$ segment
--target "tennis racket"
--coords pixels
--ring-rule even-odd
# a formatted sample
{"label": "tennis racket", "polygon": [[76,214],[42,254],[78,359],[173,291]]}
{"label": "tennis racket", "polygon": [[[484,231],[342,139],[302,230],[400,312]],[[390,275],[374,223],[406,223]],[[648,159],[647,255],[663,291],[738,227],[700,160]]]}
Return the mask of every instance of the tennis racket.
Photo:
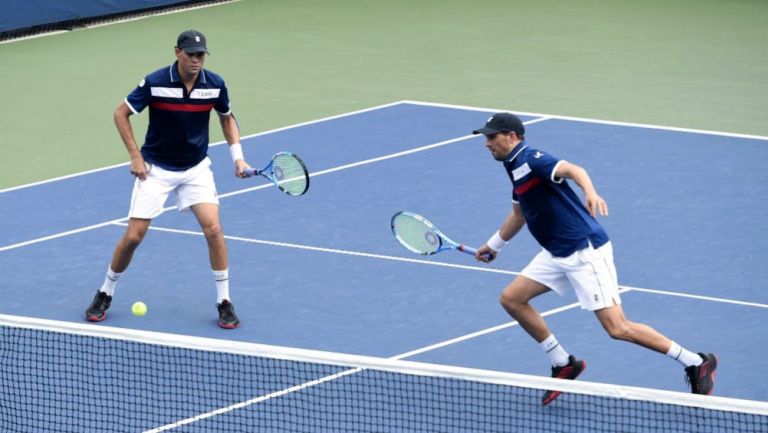
{"label": "tennis racket", "polygon": [[395,214],[391,220],[391,229],[396,239],[407,249],[415,253],[425,255],[433,255],[444,250],[453,249],[475,256],[477,250],[452,240],[435,227],[432,223],[422,216],[409,211],[402,211]]}
{"label": "tennis racket", "polygon": [[295,154],[288,152],[279,152],[273,156],[269,163],[262,170],[252,169],[248,169],[244,170],[245,173],[252,176],[259,175],[264,177],[274,184],[284,193],[293,196],[303,195],[309,189],[309,176],[305,165],[301,159]]}

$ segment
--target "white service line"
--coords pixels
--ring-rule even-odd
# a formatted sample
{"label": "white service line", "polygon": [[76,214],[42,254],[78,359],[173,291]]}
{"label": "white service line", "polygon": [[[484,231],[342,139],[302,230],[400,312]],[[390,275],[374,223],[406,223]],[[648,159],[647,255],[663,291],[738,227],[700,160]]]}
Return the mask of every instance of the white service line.
{"label": "white service line", "polygon": [[[518,272],[498,269],[494,268],[463,265],[441,262],[416,259],[412,259],[400,257],[328,248],[282,242],[279,242],[225,235],[224,238],[230,240],[257,244],[274,246],[320,252],[370,258],[393,261],[405,262],[460,269],[502,274],[514,276],[518,275]],[[164,232],[198,236],[204,236],[203,232],[150,226],[150,230],[160,231]],[[113,222],[117,225],[127,226],[127,224],[123,222]]]}
{"label": "white service line", "polygon": [[[339,166],[316,172],[310,173],[310,178],[343,170],[398,157],[430,149],[474,137],[473,135],[469,135],[424,146],[417,148],[369,159]],[[108,221],[64,232],[4,246],[0,247],[0,252],[9,250],[53,239],[90,230],[114,223],[127,220],[128,216],[121,218]],[[254,191],[274,187],[270,182],[257,186],[234,191],[219,195],[219,198],[225,198]],[[172,210],[177,208],[177,206],[164,207],[164,211]]]}
{"label": "white service line", "polygon": [[[225,239],[250,243],[330,253],[378,259],[445,267],[517,276],[520,272],[505,270],[496,268],[462,265],[429,260],[411,259],[401,257],[376,254],[296,244],[225,235]],[[768,308],[766,304],[691,294],[679,292],[650,289],[621,285],[619,285],[619,293],[634,292],[672,296],[753,307]],[[150,226],[150,230],[154,230],[172,233],[199,236],[204,236],[203,232]],[[126,226],[124,222],[115,221],[113,224]],[[498,325],[503,328],[513,325]]]}
{"label": "white service line", "polygon": [[[315,172],[309,174],[310,178],[364,165],[370,164],[403,156],[443,146],[476,137],[477,136],[471,134],[407,150],[351,163]],[[56,234],[5,246],[0,247],[0,252],[9,250],[81,232],[101,227],[117,222],[126,221],[128,217],[122,218]],[[234,191],[218,195],[220,199],[238,195],[254,191],[274,187],[270,182],[257,186]],[[541,121],[547,120],[545,117],[540,119],[534,119],[523,123],[528,124]],[[177,208],[177,206],[164,207],[164,211],[172,210]]]}

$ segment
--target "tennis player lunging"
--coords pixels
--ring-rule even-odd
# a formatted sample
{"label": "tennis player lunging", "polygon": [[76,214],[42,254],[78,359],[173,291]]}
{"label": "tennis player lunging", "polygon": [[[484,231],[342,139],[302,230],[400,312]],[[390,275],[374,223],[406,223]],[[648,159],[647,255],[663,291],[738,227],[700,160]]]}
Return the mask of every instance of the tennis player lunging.
{"label": "tennis player lunging", "polygon": [[[200,225],[206,238],[217,294],[218,324],[223,328],[236,328],[240,323],[230,299],[229,288],[228,255],[219,217],[219,202],[207,152],[209,143],[209,121],[211,108],[216,111],[233,160],[235,176],[246,177],[244,170],[250,167],[244,159],[239,139],[239,129],[230,108],[227,88],[221,76],[202,68],[208,53],[205,36],[198,31],[188,30],[179,35],[175,49],[176,62],[147,75],[116,109],[114,119],[118,131],[130,156],[130,171],[136,178],[132,193],[127,230],[117,245],[104,281],[85,313],[87,321],[104,321],[120,276],[126,270],[136,249],[144,238],[152,219],[159,216],[170,193],[174,193],[179,210],[192,210]],[[142,111],[149,105],[149,123],[144,144],[139,152],[129,117]]]}
{"label": "tennis player lunging", "polygon": [[[597,193],[586,171],[581,167],[526,145],[524,126],[518,117],[509,113],[498,113],[491,117],[483,127],[472,132],[486,136],[486,146],[497,161],[501,161],[513,184],[513,207],[497,232],[477,251],[476,259],[486,262],[492,261],[503,246],[526,225],[533,236],[543,248],[512,283],[501,293],[500,302],[504,308],[540,346],[550,358],[553,378],[574,379],[586,368],[586,363],[569,354],[558,342],[539,313],[528,302],[533,298],[551,290],[561,295],[570,288],[574,290],[582,308],[593,311],[604,328],[612,338],[631,342],[667,355],[683,365],[693,394],[712,394],[718,357],[711,353],[692,353],[647,325],[629,321],[625,316],[621,305],[611,243],[605,231],[595,218],[597,214],[608,215],[607,204]],[[565,179],[571,179],[583,190],[586,204],[582,203]],[[560,391],[546,391],[541,402],[548,405],[559,396]]]}

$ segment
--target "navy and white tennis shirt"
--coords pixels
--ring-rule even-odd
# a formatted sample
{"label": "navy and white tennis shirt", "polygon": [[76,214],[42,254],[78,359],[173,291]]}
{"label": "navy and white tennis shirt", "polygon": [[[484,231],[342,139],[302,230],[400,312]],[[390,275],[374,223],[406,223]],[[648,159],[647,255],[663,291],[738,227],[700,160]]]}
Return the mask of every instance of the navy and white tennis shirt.
{"label": "navy and white tennis shirt", "polygon": [[519,204],[529,230],[540,245],[556,257],[566,257],[581,249],[586,248],[590,242],[594,248],[598,248],[608,242],[608,235],[599,223],[592,217],[575,192],[563,178],[556,178],[555,173],[559,160],[550,155],[529,147],[523,141],[514,148],[503,164],[513,184],[513,202]]}
{"label": "navy and white tennis shirt", "polygon": [[221,115],[231,114],[227,89],[223,78],[213,72],[201,69],[192,91],[188,92],[178,75],[177,62],[169,66],[148,74],[127,97],[125,102],[134,114],[138,114],[149,105],[149,123],[144,144],[141,149],[144,159],[167,170],[180,171],[194,167],[206,157],[209,143],[209,128],[210,110],[214,109]]}

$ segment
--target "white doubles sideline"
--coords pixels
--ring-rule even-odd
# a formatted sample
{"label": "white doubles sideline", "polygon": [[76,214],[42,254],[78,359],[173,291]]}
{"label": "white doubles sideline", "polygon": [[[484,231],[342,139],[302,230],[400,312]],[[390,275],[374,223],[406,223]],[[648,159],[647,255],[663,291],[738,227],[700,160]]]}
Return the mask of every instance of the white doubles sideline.
{"label": "white doubles sideline", "polygon": [[[475,137],[473,134],[467,135],[427,145],[403,151],[385,155],[310,173],[310,177],[314,177],[364,165],[399,157],[435,148],[469,139]],[[102,227],[115,222],[126,221],[127,217],[116,219],[30,240],[0,247],[1,252],[82,232]],[[295,125],[245,137],[249,138],[316,123],[354,115],[399,104],[394,103],[318,120]],[[32,184],[25,185],[0,191],[0,193],[66,179],[77,176],[129,165],[124,163],[118,165],[57,178]],[[264,184],[253,187],[246,188],[219,195],[220,199],[249,192],[272,187],[272,184]],[[546,120],[548,118],[538,118],[523,123],[530,124]],[[176,205],[164,208],[165,211],[175,209]]]}
{"label": "white doubles sideline", "polygon": [[[729,137],[762,140],[768,141],[768,136],[753,135],[675,127],[658,125],[604,120],[560,115],[517,111],[512,111],[517,114],[536,117],[600,124],[622,126],[637,128],[654,129],[700,134],[724,136]],[[337,119],[404,104],[485,112],[509,111],[508,109],[488,108],[407,100],[403,100],[322,118],[310,121],[295,124],[241,137],[241,139],[245,139],[262,136],[299,127]],[[112,165],[53,178],[37,182],[1,189],[0,193],[6,192],[93,173],[116,168],[127,166],[128,162]],[[211,144],[212,147],[226,143],[222,141]]]}
{"label": "white doubles sideline", "polygon": [[[474,137],[474,135],[468,135],[420,147],[386,155],[339,166],[329,169],[310,173],[310,178],[343,170],[386,160],[430,149],[465,140]],[[128,220],[128,216],[104,222],[95,224],[72,230],[0,247],[1,252],[67,236],[102,227],[109,224]],[[256,186],[242,189],[219,195],[219,198],[225,198],[254,191],[273,187],[272,183],[267,183]],[[177,206],[165,207],[164,211],[175,209]]]}
{"label": "white doubles sideline", "polygon": [[[258,133],[242,136],[241,140],[258,137],[296,128],[361,114],[402,104],[404,102],[392,102],[394,103],[385,104],[360,110],[350,112],[286,126]],[[16,190],[58,181],[121,167],[127,167],[130,162],[126,162],[108,166],[53,178],[37,182],[21,185],[0,190],[0,193],[8,192]],[[211,147],[221,145],[226,143],[224,140],[210,145]]]}

